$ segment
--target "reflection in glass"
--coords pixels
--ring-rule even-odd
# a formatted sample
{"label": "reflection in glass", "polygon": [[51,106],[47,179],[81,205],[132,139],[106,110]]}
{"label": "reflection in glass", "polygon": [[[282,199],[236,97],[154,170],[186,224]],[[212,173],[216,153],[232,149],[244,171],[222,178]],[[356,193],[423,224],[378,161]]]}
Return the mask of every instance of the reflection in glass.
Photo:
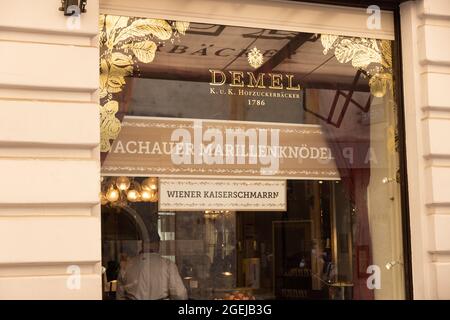
{"label": "reflection in glass", "polygon": [[[108,278],[107,297],[117,298],[111,284],[120,280],[121,273],[134,263],[138,265],[143,254],[157,254],[174,275],[176,286],[185,288],[187,294],[143,294],[140,298],[244,299],[404,299],[404,281],[399,174],[397,119],[392,72],[392,41],[206,24],[110,16],[101,16],[101,55],[102,159],[107,164],[109,147],[120,134],[120,123],[129,116],[229,120],[320,125],[335,159],[340,177],[339,181],[302,179],[298,178],[287,180],[287,208],[286,212],[213,210],[205,207],[200,211],[158,212],[158,193],[147,194],[157,189],[157,172],[150,177],[131,177],[136,183],[118,180],[115,186],[105,187],[102,202],[103,263]],[[211,70],[223,72],[226,77],[222,93],[211,76]],[[140,33],[126,31],[151,22],[161,26],[156,30]],[[229,93],[233,72],[242,73],[236,80],[245,89],[235,88]],[[280,82],[270,85],[270,74],[280,74]],[[152,234],[161,238],[158,249],[151,244]],[[113,205],[125,190],[128,201]],[[289,91],[286,87],[300,85],[301,91]],[[259,86],[255,84],[257,77],[265,75]],[[260,93],[257,97],[249,96],[252,92]],[[274,93],[284,93],[282,98]]]}

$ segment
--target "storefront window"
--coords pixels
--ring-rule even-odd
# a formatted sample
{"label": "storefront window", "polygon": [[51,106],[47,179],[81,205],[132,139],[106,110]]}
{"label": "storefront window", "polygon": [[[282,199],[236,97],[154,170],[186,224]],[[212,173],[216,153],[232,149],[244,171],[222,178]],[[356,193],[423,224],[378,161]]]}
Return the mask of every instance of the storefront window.
{"label": "storefront window", "polygon": [[405,291],[402,240],[397,123],[392,72],[392,41],[384,40],[158,19],[104,15],[100,19],[100,85],[102,144],[102,232],[105,299],[403,299]]}

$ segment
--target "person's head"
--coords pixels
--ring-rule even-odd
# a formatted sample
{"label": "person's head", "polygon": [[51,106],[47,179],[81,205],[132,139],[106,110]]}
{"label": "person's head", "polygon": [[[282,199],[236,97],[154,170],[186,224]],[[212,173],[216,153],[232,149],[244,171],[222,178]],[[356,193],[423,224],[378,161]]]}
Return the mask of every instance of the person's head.
{"label": "person's head", "polygon": [[150,235],[150,239],[147,241],[144,240],[143,243],[142,250],[145,254],[145,252],[155,253],[159,253],[160,245],[160,236],[159,236],[158,232],[154,232]]}

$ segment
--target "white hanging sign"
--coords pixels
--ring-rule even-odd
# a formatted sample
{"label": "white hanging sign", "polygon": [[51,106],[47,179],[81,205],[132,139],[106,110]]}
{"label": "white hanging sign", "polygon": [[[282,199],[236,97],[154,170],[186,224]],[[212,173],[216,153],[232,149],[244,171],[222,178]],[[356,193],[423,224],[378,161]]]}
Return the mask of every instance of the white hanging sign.
{"label": "white hanging sign", "polygon": [[159,211],[193,211],[216,210],[243,211],[286,211],[286,180],[247,180],[225,179],[186,179],[160,178],[159,183]]}

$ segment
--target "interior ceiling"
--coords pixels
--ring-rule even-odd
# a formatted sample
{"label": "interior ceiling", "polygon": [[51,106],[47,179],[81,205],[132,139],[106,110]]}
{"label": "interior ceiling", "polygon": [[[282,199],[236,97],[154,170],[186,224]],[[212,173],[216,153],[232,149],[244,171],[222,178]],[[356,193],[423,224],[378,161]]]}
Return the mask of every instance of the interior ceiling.
{"label": "interior ceiling", "polygon": [[[191,23],[188,32],[173,43],[167,42],[161,45],[152,63],[139,65],[141,77],[192,81],[211,82],[210,69],[227,71],[231,70],[261,72],[267,73],[272,72],[294,75],[295,80],[305,87],[347,89],[351,87],[357,70],[349,63],[344,64],[337,61],[332,52],[324,56],[319,34],[313,34],[227,26]],[[250,66],[247,60],[246,51],[255,47],[265,55],[263,65],[257,69]],[[367,81],[360,81],[355,90],[369,91]]]}

